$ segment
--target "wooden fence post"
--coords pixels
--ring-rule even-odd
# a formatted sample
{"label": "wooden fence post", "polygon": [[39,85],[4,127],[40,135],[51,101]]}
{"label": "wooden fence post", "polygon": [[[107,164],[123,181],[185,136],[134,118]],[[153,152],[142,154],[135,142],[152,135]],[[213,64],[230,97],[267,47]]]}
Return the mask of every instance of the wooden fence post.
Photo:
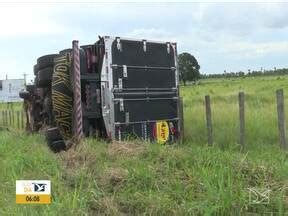
{"label": "wooden fence post", "polygon": [[20,113],[21,112],[17,111],[17,129],[20,129]]}
{"label": "wooden fence post", "polygon": [[5,125],[7,128],[8,124],[8,112],[9,111],[5,110]]}
{"label": "wooden fence post", "polygon": [[239,118],[240,122],[239,127],[239,142],[242,148],[244,149],[245,143],[245,97],[244,92],[239,92],[239,96],[238,94],[239,100]]}
{"label": "wooden fence post", "polygon": [[22,110],[21,113],[21,129],[24,129],[24,114]]}
{"label": "wooden fence post", "polygon": [[11,110],[8,111],[9,119],[9,125],[11,128],[12,123],[12,119]]}
{"label": "wooden fence post", "polygon": [[210,96],[208,95],[206,95],[205,98],[206,115],[206,124],[207,128],[208,144],[210,146],[212,146],[213,142],[212,131],[212,120],[211,113]]}
{"label": "wooden fence post", "polygon": [[277,107],[278,119],[278,123],[279,137],[280,147],[286,149],[288,149],[287,145],[286,144],[286,140],[285,129],[286,131],[285,124],[285,120],[284,103],[284,96],[283,89],[279,89],[277,90],[276,91]]}
{"label": "wooden fence post", "polygon": [[179,118],[180,134],[180,139],[182,143],[184,139],[184,115],[183,111],[184,113],[183,98],[181,97],[179,97],[179,105],[178,109],[179,113]]}
{"label": "wooden fence post", "polygon": [[[13,109],[11,110],[12,118],[12,128],[15,127],[15,120],[14,115],[15,117],[14,113],[15,114]],[[13,105],[12,106],[13,108]]]}

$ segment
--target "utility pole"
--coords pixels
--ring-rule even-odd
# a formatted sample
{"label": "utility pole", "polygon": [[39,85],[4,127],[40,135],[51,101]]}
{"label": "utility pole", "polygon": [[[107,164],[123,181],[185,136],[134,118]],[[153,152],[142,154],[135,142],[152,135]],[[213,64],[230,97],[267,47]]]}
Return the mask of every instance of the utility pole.
{"label": "utility pole", "polygon": [[27,74],[25,73],[23,74],[24,78],[24,86],[26,86],[26,80]]}

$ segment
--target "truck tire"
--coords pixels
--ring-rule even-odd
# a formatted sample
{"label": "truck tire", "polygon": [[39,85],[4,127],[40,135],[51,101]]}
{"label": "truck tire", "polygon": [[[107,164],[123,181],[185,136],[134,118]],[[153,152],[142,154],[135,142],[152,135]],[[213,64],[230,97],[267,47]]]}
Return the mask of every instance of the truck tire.
{"label": "truck tire", "polygon": [[36,75],[34,79],[34,84],[36,87],[37,89],[38,85],[38,75]]}
{"label": "truck tire", "polygon": [[39,69],[38,68],[38,64],[35,64],[33,68],[34,74],[35,75],[37,75]]}
{"label": "truck tire", "polygon": [[23,91],[19,92],[19,97],[25,100],[28,100],[30,97],[30,93],[27,91]]}
{"label": "truck tire", "polygon": [[72,51],[72,49],[66,49],[62,50],[58,53],[61,55],[68,53],[71,53]]}
{"label": "truck tire", "polygon": [[46,67],[46,68],[39,70],[38,75],[37,73],[38,78],[38,82],[37,83],[38,87],[42,88],[49,87],[50,87],[52,79],[53,71],[53,67]]}
{"label": "truck tire", "polygon": [[50,149],[55,153],[62,152],[60,151],[66,150],[66,146],[64,140],[59,140],[57,141],[53,141],[52,143],[48,144]]}
{"label": "truck tire", "polygon": [[33,93],[35,90],[35,85],[26,85],[26,90],[31,93]]}
{"label": "truck tire", "polygon": [[63,150],[66,150],[66,146],[64,141],[63,140],[59,130],[57,127],[54,127],[47,129],[45,132],[46,139],[49,147],[53,152],[59,152]]}
{"label": "truck tire", "polygon": [[70,78],[70,61],[69,54],[66,53],[56,59],[57,63],[54,67],[53,77],[51,86],[52,94],[52,103],[54,118],[56,124],[64,140],[66,141],[70,140],[73,136],[72,122],[73,104],[73,89],[72,84]]}
{"label": "truck tire", "polygon": [[40,70],[47,67],[53,67],[54,63],[54,58],[60,55],[58,54],[49,54],[51,55],[46,55],[38,58],[37,60],[38,70]]}

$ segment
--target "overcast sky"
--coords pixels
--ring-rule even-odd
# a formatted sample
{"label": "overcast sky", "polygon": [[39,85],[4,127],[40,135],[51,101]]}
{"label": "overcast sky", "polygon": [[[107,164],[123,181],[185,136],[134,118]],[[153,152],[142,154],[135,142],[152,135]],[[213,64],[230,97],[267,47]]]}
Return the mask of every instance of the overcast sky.
{"label": "overcast sky", "polygon": [[9,78],[22,78],[24,73],[29,74],[29,80],[33,77],[33,66],[39,56],[57,52],[62,49],[70,47],[73,39],[79,40],[80,45],[94,43],[100,35],[106,35],[126,37],[134,37],[140,39],[174,41],[178,42],[178,52],[189,52],[195,56],[200,64],[202,73],[223,73],[223,71],[258,70],[262,67],[266,69],[288,67],[288,3],[81,3],[16,3],[0,3],[0,79],[4,79],[7,73]]}

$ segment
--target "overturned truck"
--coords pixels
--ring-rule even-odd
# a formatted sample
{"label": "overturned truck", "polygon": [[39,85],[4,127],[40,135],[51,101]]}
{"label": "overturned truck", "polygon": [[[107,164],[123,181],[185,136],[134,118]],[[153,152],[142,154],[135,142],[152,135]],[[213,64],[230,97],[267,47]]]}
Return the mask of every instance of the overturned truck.
{"label": "overturned truck", "polygon": [[163,143],[173,142],[179,139],[183,131],[183,121],[181,101],[179,95],[176,43],[129,39],[105,36],[100,38],[97,42],[90,45],[78,46],[78,41],[72,41],[72,49],[65,49],[56,54],[46,55],[38,58],[37,63],[34,67],[35,80],[33,84],[27,85],[25,90],[20,92],[20,97],[24,99],[24,103],[27,119],[27,130],[33,132],[41,131],[45,134],[49,147],[56,152],[67,149],[84,136],[91,136],[103,138],[109,140],[122,140],[134,138],[138,138],[148,141]]}

